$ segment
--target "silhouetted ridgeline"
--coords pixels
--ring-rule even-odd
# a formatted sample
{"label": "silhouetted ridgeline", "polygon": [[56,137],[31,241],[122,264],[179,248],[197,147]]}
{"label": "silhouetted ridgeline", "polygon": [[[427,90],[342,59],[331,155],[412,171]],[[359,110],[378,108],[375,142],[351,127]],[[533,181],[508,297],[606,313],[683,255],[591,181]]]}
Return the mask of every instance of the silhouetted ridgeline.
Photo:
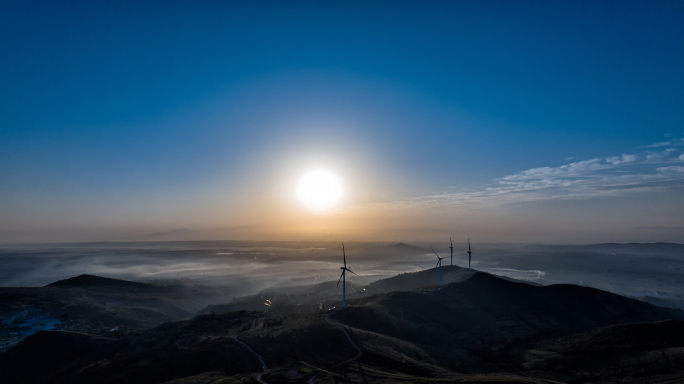
{"label": "silhouetted ridgeline", "polygon": [[[684,378],[681,367],[684,360],[684,311],[657,306],[592,288],[566,284],[539,286],[503,279],[493,275],[448,266],[442,269],[446,283],[439,291],[434,284],[419,286],[422,282],[435,283],[435,270],[404,274],[355,289],[359,293],[348,298],[350,307],[342,311],[335,281],[262,293],[201,310],[203,314],[187,320],[171,321],[146,329],[123,327],[82,329],[78,332],[37,332],[0,356],[0,382],[25,383],[157,383],[252,382],[261,365],[254,355],[232,337],[236,336],[262,357],[269,367],[262,377],[267,383],[306,382],[323,366],[326,371],[316,376],[316,383],[339,379],[372,383],[429,381],[482,383],[501,382],[534,383],[602,381],[675,382]],[[74,306],[95,304],[82,296],[122,297],[113,292],[125,291],[130,304],[150,301],[149,291],[168,293],[170,302],[182,289],[149,286],[91,276],[81,276],[35,290],[59,299],[61,307],[72,300]],[[352,365],[339,365],[358,353],[339,328],[341,324],[363,353]],[[223,310],[258,304],[259,311],[237,310],[212,314],[211,308]],[[143,309],[130,306],[129,316]]]}

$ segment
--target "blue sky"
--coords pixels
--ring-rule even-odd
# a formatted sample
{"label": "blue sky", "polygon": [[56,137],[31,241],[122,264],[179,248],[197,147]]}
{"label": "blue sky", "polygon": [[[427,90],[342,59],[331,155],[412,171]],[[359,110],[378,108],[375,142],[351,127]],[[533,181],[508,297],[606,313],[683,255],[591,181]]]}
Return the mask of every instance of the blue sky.
{"label": "blue sky", "polygon": [[[23,231],[101,228],[101,237],[111,228],[132,228],[130,232],[180,227],[205,228],[257,225],[327,229],[327,225],[291,207],[291,184],[310,167],[323,167],[337,174],[347,187],[347,198],[339,208],[383,230],[433,227],[468,233],[462,222],[465,216],[479,223],[473,233],[504,233],[520,208],[525,212],[528,233],[569,216],[570,228],[559,224],[553,232],[618,224],[635,215],[642,218],[602,236],[627,237],[625,230],[634,227],[684,227],[680,168],[684,117],[684,4],[680,2],[361,2],[108,2],[21,2],[0,4],[0,50],[0,216],[0,230],[15,234]],[[430,199],[442,214],[396,213]],[[471,207],[499,207],[500,217]],[[602,206],[601,224],[589,216]],[[517,198],[491,201],[505,192]]]}

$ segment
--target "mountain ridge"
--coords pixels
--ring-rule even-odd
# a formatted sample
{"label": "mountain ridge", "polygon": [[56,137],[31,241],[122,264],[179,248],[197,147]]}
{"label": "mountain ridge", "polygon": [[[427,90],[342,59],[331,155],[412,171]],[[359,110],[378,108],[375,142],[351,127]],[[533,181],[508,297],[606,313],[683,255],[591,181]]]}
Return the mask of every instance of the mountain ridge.
{"label": "mountain ridge", "polygon": [[[611,381],[625,381],[641,375],[643,383],[664,378],[674,382],[684,378],[684,372],[675,364],[684,363],[684,337],[668,337],[669,333],[684,334],[684,311],[660,307],[598,289],[568,284],[538,286],[508,280],[483,272],[468,273],[461,267],[443,267],[443,275],[453,278],[441,287],[435,284],[408,289],[348,297],[348,307],[342,310],[340,297],[327,297],[325,307],[309,296],[324,285],[337,288],[335,281],[324,282],[296,295],[279,292],[293,304],[279,312],[263,304],[264,297],[256,297],[262,306],[259,311],[244,310],[221,313],[204,313],[187,320],[171,321],[145,329],[119,329],[97,334],[66,332],[37,332],[0,357],[0,381],[38,384],[59,382],[82,383],[155,383],[196,384],[208,382],[252,383],[261,365],[255,354],[259,354],[268,366],[260,377],[267,383],[304,383],[316,376],[315,383],[342,380],[372,383],[459,382],[479,383],[492,382],[545,383]],[[434,282],[434,271],[426,270],[394,280],[416,285],[426,279]],[[340,365],[358,353],[352,343],[363,352],[352,365]],[[106,279],[76,276],[76,283],[83,280],[112,283]],[[624,366],[623,348],[630,348],[629,367]],[[58,292],[85,291],[51,287],[45,289]],[[387,283],[379,287],[391,288],[394,284]],[[234,340],[238,334],[243,345]],[[277,307],[278,298],[270,300]]]}

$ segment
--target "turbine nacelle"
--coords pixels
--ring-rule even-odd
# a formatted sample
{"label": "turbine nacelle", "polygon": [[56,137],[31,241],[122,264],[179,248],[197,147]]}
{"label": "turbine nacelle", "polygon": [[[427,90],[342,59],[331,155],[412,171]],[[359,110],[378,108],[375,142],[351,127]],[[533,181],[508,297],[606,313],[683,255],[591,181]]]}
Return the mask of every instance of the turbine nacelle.
{"label": "turbine nacelle", "polygon": [[432,247],[430,245],[430,248],[438,259],[438,266],[444,258],[440,257]]}
{"label": "turbine nacelle", "polygon": [[351,270],[347,268],[343,267],[341,267],[342,273],[339,280],[338,281],[337,286],[339,286],[339,284],[346,272],[347,271],[351,272],[353,274],[359,276]]}

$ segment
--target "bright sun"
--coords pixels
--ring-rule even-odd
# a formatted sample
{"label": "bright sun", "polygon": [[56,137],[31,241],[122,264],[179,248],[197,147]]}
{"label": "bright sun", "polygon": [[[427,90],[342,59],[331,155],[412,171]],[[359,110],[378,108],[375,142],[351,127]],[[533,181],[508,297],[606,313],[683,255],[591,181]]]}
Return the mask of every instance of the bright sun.
{"label": "bright sun", "polygon": [[323,210],[332,207],[341,198],[341,186],[338,180],[330,173],[323,171],[315,171],[304,176],[301,180],[298,187],[298,196],[301,202],[312,209],[319,210]]}

